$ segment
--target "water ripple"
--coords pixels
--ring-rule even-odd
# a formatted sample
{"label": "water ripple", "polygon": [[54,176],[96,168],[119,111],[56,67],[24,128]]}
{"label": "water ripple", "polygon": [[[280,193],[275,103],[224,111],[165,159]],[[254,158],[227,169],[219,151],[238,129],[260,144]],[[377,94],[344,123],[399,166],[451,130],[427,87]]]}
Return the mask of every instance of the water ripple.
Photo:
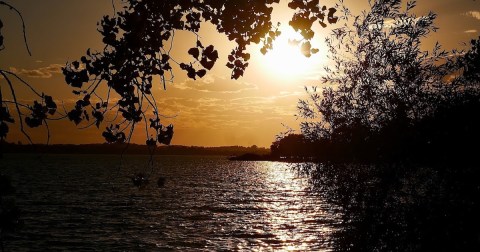
{"label": "water ripple", "polygon": [[271,162],[233,162],[217,157],[191,157],[169,156],[157,158],[153,176],[163,176],[167,178],[165,187],[159,189],[154,182],[140,190],[131,186],[128,177],[135,172],[148,172],[145,164],[148,158],[143,156],[128,157],[129,166],[116,175],[118,164],[118,156],[45,156],[39,161],[37,156],[8,155],[2,162],[3,171],[11,176],[17,189],[17,203],[22,211],[23,228],[8,241],[7,248],[12,251],[23,250],[35,251],[56,250],[95,251],[99,250],[210,251],[278,251],[328,251],[337,219],[328,205],[317,195],[309,191],[307,181],[293,173],[288,164]]}

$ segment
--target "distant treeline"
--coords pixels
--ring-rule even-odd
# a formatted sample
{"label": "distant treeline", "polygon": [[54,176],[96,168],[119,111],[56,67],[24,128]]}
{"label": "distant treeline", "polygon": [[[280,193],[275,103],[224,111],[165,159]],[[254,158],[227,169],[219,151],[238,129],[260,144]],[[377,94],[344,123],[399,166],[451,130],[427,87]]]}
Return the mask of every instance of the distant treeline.
{"label": "distant treeline", "polygon": [[132,144],[127,145],[125,144],[83,144],[79,145],[67,144],[43,145],[44,144],[26,145],[3,142],[2,145],[2,149],[3,153],[44,153],[67,154],[121,154],[125,149],[125,154],[136,155],[147,155],[151,153],[155,155],[209,155],[228,156],[241,155],[247,153],[254,153],[260,155],[264,155],[269,153],[268,149],[255,146],[248,147],[238,146],[209,147],[189,146],[178,146],[174,145],[170,146],[159,146],[155,148],[144,145]]}
{"label": "distant treeline", "polygon": [[300,134],[290,134],[274,142],[271,147],[271,156],[276,157],[281,157],[289,159],[306,159],[321,162],[332,162],[336,163],[355,162],[366,163],[391,162],[438,163],[450,162],[461,163],[478,163],[478,158],[480,138],[480,96],[463,96],[452,102],[439,104],[435,112],[418,120],[410,120],[406,116],[398,117],[378,130],[372,130],[362,124],[352,124],[347,127],[339,128],[327,137],[318,139],[310,139]]}

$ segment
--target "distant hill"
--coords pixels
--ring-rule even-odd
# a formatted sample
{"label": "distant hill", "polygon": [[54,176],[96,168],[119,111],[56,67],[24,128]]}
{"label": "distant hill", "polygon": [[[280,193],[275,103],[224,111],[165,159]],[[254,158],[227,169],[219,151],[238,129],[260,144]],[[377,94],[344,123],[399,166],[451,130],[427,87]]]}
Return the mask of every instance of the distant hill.
{"label": "distant hill", "polygon": [[[44,153],[67,154],[121,154],[125,149],[125,154],[136,155],[144,155],[149,154],[149,149],[146,145],[130,144],[129,143],[128,148],[126,144],[83,144],[79,145],[67,144],[43,145],[44,144],[26,145],[22,145],[10,143],[3,143],[1,147],[1,152],[6,153]],[[230,156],[236,156],[248,153],[251,153],[259,155],[265,155],[270,153],[269,149],[253,146],[249,147],[237,146],[207,147],[195,146],[187,146],[174,145],[170,146],[158,146],[154,149],[151,149],[154,155],[207,155]]]}

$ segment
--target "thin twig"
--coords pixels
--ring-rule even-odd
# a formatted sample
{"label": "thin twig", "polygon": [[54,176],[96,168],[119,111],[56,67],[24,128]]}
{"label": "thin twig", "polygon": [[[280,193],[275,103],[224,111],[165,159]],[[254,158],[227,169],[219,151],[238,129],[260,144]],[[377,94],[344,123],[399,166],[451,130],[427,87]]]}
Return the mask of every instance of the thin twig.
{"label": "thin twig", "polygon": [[[92,90],[93,91],[90,91],[89,95],[92,95],[98,87],[100,84],[102,80],[103,79],[99,79],[98,82],[97,82]],[[91,88],[93,86],[91,85],[87,90]],[[95,83],[94,81],[93,83]]]}
{"label": "thin twig", "polygon": [[6,73],[15,77],[16,78],[22,83],[28,87],[31,91],[35,93],[38,97],[43,98],[43,95],[39,93],[29,84],[16,74],[12,72],[4,70],[1,71],[5,73]]}
{"label": "thin twig", "polygon": [[24,40],[26,47],[27,50],[30,56],[32,56],[30,49],[28,45],[26,34],[26,28],[25,23],[23,17],[19,11],[15,8],[9,4],[3,1],[0,1],[0,5],[4,5],[10,8],[10,9],[15,11],[19,16],[22,22],[22,24]]}
{"label": "thin twig", "polygon": [[47,134],[47,140],[46,145],[48,146],[50,142],[50,138],[51,138],[50,132],[47,120],[45,118],[44,122],[46,126]]}
{"label": "thin twig", "polygon": [[29,142],[33,145],[33,142],[30,137],[25,131],[24,128],[22,115],[20,111],[19,104],[17,100],[15,92],[12,84],[10,80],[6,74],[2,71],[0,71],[0,73],[6,80],[9,85],[13,99],[15,104],[19,119],[20,127],[21,132],[25,135]]}
{"label": "thin twig", "polygon": [[97,122],[95,121],[89,124],[89,125],[77,128],[77,129],[82,130],[89,128],[95,124]]}
{"label": "thin twig", "polygon": [[[26,109],[30,109],[32,108],[27,105],[19,103],[13,102],[15,101],[4,100],[3,103],[8,104],[17,104],[21,107],[28,108]],[[23,116],[23,113],[22,114]]]}
{"label": "thin twig", "polygon": [[115,5],[114,0],[110,1],[112,2],[113,12],[114,12],[114,16],[116,16],[116,9]]}

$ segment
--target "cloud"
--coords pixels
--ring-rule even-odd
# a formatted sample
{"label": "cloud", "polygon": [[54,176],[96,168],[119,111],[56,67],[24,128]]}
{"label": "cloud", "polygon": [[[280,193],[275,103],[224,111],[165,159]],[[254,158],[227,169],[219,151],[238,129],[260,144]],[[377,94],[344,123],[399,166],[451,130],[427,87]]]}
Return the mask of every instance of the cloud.
{"label": "cloud", "polygon": [[466,13],[466,15],[474,18],[480,20],[480,11],[470,11]]}
{"label": "cloud", "polygon": [[177,126],[184,129],[201,128],[224,130],[229,128],[248,129],[258,126],[266,122],[277,121],[278,125],[287,118],[293,118],[296,112],[296,104],[303,92],[286,92],[270,96],[254,96],[231,98],[213,98],[209,97],[193,98],[188,98],[170,97],[157,101],[157,104],[160,109],[160,113],[170,117],[174,116],[174,120],[168,120],[162,118],[163,122],[173,123]]}
{"label": "cloud", "polygon": [[235,81],[225,78],[212,75],[208,75],[203,78],[199,80],[188,80],[184,82],[172,85],[174,86],[172,87],[183,90],[189,89],[190,90],[195,90],[201,92],[206,92],[229,93],[239,93],[248,90],[254,90],[258,88],[256,85],[249,83],[245,82]]}
{"label": "cloud", "polygon": [[32,78],[49,78],[53,77],[54,74],[58,74],[62,72],[61,69],[63,66],[59,64],[52,64],[48,66],[36,69],[19,69],[12,67],[11,66],[10,71],[14,73],[19,75],[23,75]]}
{"label": "cloud", "polygon": [[479,31],[474,29],[472,30],[466,30],[465,33],[476,33]]}

